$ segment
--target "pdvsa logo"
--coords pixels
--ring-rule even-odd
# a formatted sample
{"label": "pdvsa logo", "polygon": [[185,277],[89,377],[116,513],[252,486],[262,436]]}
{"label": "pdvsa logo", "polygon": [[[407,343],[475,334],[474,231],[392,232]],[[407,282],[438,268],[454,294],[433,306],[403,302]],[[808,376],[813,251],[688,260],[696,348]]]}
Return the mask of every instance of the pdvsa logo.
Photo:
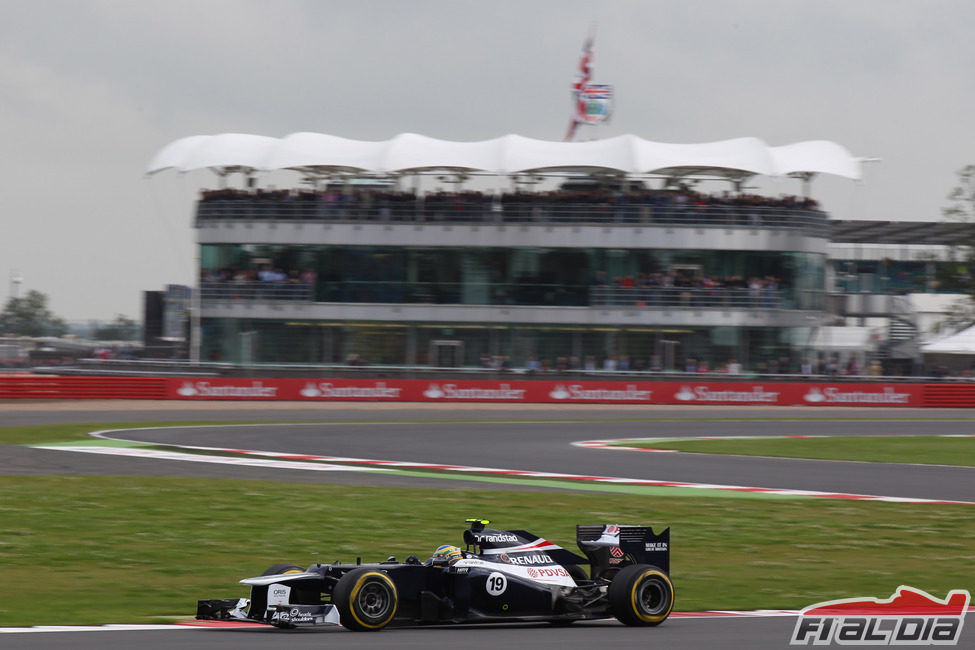
{"label": "pdvsa logo", "polygon": [[821,602],[803,609],[797,621],[790,640],[790,645],[826,645],[834,643],[841,645],[957,645],[971,598],[968,590],[952,590],[945,599],[939,599],[921,590],[901,585],[889,599],[853,598]]}
{"label": "pdvsa logo", "polygon": [[551,567],[537,568],[531,568],[527,569],[528,576],[534,579],[565,577],[570,577],[570,575],[566,569],[556,566]]}

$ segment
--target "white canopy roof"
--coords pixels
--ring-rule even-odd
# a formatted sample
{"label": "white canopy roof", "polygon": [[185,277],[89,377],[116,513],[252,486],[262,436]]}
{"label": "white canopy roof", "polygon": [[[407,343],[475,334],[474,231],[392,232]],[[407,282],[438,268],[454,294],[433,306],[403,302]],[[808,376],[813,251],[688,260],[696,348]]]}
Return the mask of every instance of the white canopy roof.
{"label": "white canopy roof", "polygon": [[198,135],[181,138],[163,147],[151,160],[146,170],[149,175],[171,168],[183,172],[209,167],[219,171],[239,169],[266,171],[283,169],[380,173],[395,173],[450,169],[503,175],[553,169],[606,169],[628,174],[713,175],[736,178],[754,175],[781,176],[806,173],[825,173],[853,179],[861,179],[861,161],[840,145],[829,141],[809,141],[773,148],[757,138],[748,137],[701,144],[672,144],[652,142],[629,134],[601,140],[577,142],[542,141],[511,134],[496,139],[474,142],[447,141],[407,132],[381,142],[353,140],[327,134],[303,132],[280,138],[243,134]]}
{"label": "white canopy roof", "polygon": [[975,354],[975,326],[950,335],[921,346],[922,352],[926,354]]}
{"label": "white canopy roof", "polygon": [[859,326],[823,326],[814,331],[814,333],[806,347],[814,350],[837,351],[867,351],[874,348],[871,328]]}

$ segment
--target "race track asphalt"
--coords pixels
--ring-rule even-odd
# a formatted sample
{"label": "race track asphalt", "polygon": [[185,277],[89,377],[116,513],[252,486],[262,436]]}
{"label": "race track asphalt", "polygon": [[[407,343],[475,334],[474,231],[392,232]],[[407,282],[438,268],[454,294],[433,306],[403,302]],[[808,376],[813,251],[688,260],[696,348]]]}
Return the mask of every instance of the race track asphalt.
{"label": "race track asphalt", "polygon": [[[681,407],[648,410],[625,407],[532,408],[466,407],[463,411],[415,406],[331,405],[327,408],[277,404],[273,408],[220,404],[184,406],[179,403],[92,403],[22,404],[0,403],[0,424],[5,426],[81,422],[253,422],[252,426],[179,428],[120,432],[112,435],[134,440],[313,454],[665,480],[955,500],[975,501],[975,474],[971,468],[755,458],[693,454],[641,454],[570,446],[573,441],[625,437],[813,434],[846,435],[923,435],[972,433],[975,413],[961,410],[776,408],[700,409]],[[275,630],[199,630],[0,633],[0,648],[142,648],[404,648],[455,647],[472,648],[744,648],[786,648],[795,617],[685,619],[674,617],[654,630],[627,628],[612,621],[573,625],[569,628],[533,625],[395,630],[360,635],[340,629],[283,631]],[[7,446],[0,457],[0,475],[44,473],[223,477],[358,484],[442,487],[445,479],[421,479],[366,473],[325,473],[93,455]],[[462,481],[450,480],[451,487],[467,486]]]}

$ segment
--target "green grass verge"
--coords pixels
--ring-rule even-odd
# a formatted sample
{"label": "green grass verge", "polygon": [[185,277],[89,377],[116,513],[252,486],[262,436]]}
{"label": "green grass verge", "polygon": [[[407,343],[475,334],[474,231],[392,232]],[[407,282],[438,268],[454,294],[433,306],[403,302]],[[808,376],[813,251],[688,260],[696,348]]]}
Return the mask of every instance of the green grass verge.
{"label": "green grass verge", "polygon": [[970,507],[798,500],[752,501],[703,498],[641,499],[630,495],[401,489],[228,480],[116,477],[33,476],[0,478],[0,519],[5,523],[0,550],[5,593],[31,595],[0,600],[0,625],[81,624],[146,621],[156,617],[193,614],[197,598],[246,596],[236,581],[278,562],[353,561],[358,554],[366,561],[431,552],[439,543],[458,543],[467,516],[488,517],[500,527],[526,528],[573,549],[575,523],[642,523],[672,527],[672,575],[678,591],[677,609],[798,608],[825,599],[866,595],[886,598],[899,584],[909,584],[942,596],[951,588],[975,589],[975,558],[969,541],[975,538],[975,518]]}
{"label": "green grass verge", "polygon": [[630,441],[617,443],[621,446],[644,448],[671,449],[687,452],[837,460],[975,466],[975,437],[891,436],[837,436],[817,438],[767,438],[647,441]]}

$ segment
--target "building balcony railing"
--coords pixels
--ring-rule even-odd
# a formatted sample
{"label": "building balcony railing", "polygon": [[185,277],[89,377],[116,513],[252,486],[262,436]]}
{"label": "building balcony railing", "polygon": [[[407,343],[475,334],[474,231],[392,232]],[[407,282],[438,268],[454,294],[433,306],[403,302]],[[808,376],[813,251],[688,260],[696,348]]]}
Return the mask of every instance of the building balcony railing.
{"label": "building balcony railing", "polygon": [[203,301],[214,300],[277,301],[295,301],[312,302],[314,295],[314,284],[299,282],[239,281],[203,281],[201,285],[201,297]]}
{"label": "building balcony railing", "polygon": [[782,290],[765,287],[759,289],[724,287],[664,287],[574,286],[535,284],[510,284],[476,285],[457,283],[335,282],[316,287],[308,283],[252,281],[204,281],[200,289],[203,301],[280,301],[393,304],[458,304],[512,306],[617,307],[659,309],[795,309],[793,302]]}
{"label": "building balcony railing", "polygon": [[636,204],[611,204],[544,202],[504,203],[474,203],[462,205],[445,205],[425,203],[421,201],[363,205],[332,204],[298,199],[286,200],[228,198],[200,201],[197,205],[197,223],[232,220],[263,221],[374,222],[398,223],[537,224],[577,225],[602,224],[612,225],[743,228],[781,228],[798,230],[810,236],[829,237],[829,222],[824,212],[810,209],[741,205],[717,205],[655,206]]}
{"label": "building balcony railing", "polygon": [[776,289],[762,288],[757,289],[724,287],[594,287],[591,292],[591,306],[622,306],[674,308],[772,309],[780,309],[786,306],[782,292]]}

